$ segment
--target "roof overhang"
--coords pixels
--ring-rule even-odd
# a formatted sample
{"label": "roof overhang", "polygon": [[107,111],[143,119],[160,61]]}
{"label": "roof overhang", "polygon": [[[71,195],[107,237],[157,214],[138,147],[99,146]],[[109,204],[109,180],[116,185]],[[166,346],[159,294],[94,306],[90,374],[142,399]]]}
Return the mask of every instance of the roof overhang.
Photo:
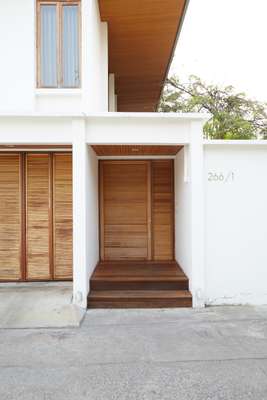
{"label": "roof overhang", "polygon": [[109,42],[109,72],[115,74],[116,92],[118,99],[118,111],[148,112],[156,110],[161,93],[169,68],[189,0],[99,0],[101,19],[108,22]]}

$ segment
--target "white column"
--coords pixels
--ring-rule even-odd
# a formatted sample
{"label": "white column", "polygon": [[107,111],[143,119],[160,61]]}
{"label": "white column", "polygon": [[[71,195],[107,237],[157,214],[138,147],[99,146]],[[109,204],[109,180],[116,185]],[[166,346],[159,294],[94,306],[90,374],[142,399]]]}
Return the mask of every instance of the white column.
{"label": "white column", "polygon": [[89,284],[87,270],[87,242],[86,223],[87,219],[86,204],[86,185],[88,157],[88,152],[85,137],[85,121],[82,119],[76,119],[72,121],[73,137],[73,303],[81,307],[86,308],[87,306],[87,296]]}
{"label": "white column", "polygon": [[190,287],[193,297],[193,307],[205,307],[205,258],[204,221],[204,204],[203,159],[203,121],[192,121],[190,131],[190,145],[189,164],[191,188],[191,268],[192,274],[190,283]]}
{"label": "white column", "polygon": [[81,63],[82,67],[82,109],[84,113],[97,112],[108,112],[108,29],[107,22],[102,22],[100,18],[99,8],[99,4],[98,0],[81,1],[82,9],[82,21],[81,25],[82,29],[82,38],[81,43],[82,47],[81,52],[82,59]]}

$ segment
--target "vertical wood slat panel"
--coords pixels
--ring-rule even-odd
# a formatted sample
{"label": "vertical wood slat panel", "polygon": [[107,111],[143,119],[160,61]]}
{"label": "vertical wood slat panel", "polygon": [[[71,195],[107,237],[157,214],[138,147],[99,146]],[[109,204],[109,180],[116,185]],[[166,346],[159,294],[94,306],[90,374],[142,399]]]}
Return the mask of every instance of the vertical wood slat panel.
{"label": "vertical wood slat panel", "polygon": [[100,256],[100,260],[104,260],[105,258],[105,250],[104,252],[105,246],[104,242],[105,234],[105,228],[104,207],[104,166],[103,162],[99,162],[99,183],[98,181],[99,186],[98,190],[99,196],[99,241],[100,241],[99,245],[100,249],[99,250]]}
{"label": "vertical wood slat panel", "polygon": [[147,260],[151,260],[152,258],[152,232],[151,225],[152,221],[151,202],[152,198],[151,196],[152,192],[151,187],[151,162],[147,162]]}
{"label": "vertical wood slat panel", "polygon": [[31,280],[47,280],[51,279],[50,267],[49,240],[50,236],[49,231],[50,214],[49,210],[50,202],[50,181],[49,154],[27,154],[26,159],[26,245],[26,268],[27,272],[26,277]]}
{"label": "vertical wood slat panel", "polygon": [[20,168],[21,158],[19,154],[1,154],[0,157],[0,280],[17,280],[21,279],[21,199],[20,195],[21,187]]}
{"label": "vertical wood slat panel", "polygon": [[21,181],[20,188],[20,193],[21,207],[20,211],[21,225],[21,277],[22,281],[26,281],[26,178],[25,174],[26,158],[26,154],[24,153],[20,153],[20,183]]}
{"label": "vertical wood slat panel", "polygon": [[54,279],[72,279],[72,261],[73,257],[72,250],[72,155],[64,153],[55,153],[53,163],[53,217],[54,239]]}
{"label": "vertical wood slat panel", "polygon": [[173,170],[173,160],[152,160],[152,219],[153,223],[152,226],[153,248],[153,260],[174,260],[174,214],[173,210],[174,206]]}

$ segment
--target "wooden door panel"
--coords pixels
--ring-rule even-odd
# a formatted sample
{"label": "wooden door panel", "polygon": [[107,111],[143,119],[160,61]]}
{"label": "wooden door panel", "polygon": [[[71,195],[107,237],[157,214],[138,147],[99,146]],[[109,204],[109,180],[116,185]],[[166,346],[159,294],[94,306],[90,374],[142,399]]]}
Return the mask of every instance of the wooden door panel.
{"label": "wooden door panel", "polygon": [[154,260],[172,260],[174,257],[174,212],[173,213],[174,205],[173,171],[173,160],[153,160],[152,165],[152,227],[153,247],[152,251]]}
{"label": "wooden door panel", "polygon": [[21,195],[21,185],[20,170],[21,158],[19,154],[1,154],[0,157],[0,280],[17,280],[21,279]]}
{"label": "wooden door panel", "polygon": [[72,279],[72,261],[73,257],[72,252],[72,154],[57,153],[54,154],[53,171],[53,216],[54,238],[54,243],[53,247],[54,251],[54,279]]}
{"label": "wooden door panel", "polygon": [[101,258],[105,260],[136,259],[148,259],[150,256],[150,235],[148,226],[150,222],[150,164],[146,161],[135,162],[127,161],[104,161],[100,163],[101,191]]}
{"label": "wooden door panel", "polygon": [[145,242],[146,244],[147,238],[147,225],[106,225],[105,232],[105,245],[108,247],[112,247],[112,245],[116,246],[116,245],[124,247],[131,247],[134,239],[136,247],[142,247]]}
{"label": "wooden door panel", "polygon": [[51,278],[50,263],[50,234],[49,230],[50,224],[50,199],[51,195],[50,190],[50,158],[49,154],[28,154],[26,158],[26,250],[26,268],[27,272],[26,275],[28,279],[32,279],[43,280]]}
{"label": "wooden door panel", "polygon": [[139,248],[131,247],[124,247],[120,246],[122,247],[113,247],[109,248],[105,247],[105,261],[112,260],[118,260],[116,261],[123,260],[147,260],[147,256],[148,252],[147,247],[137,247]]}
{"label": "wooden door panel", "polygon": [[105,217],[105,224],[134,224],[147,224],[147,163],[137,164],[109,163],[104,165],[104,177],[103,181],[104,187]]}
{"label": "wooden door panel", "polygon": [[147,229],[147,225],[106,225],[105,230],[105,259],[108,260],[117,259],[115,260],[132,258],[137,259],[146,259],[147,257],[148,236]]}
{"label": "wooden door panel", "polygon": [[120,200],[122,201],[116,203],[113,201],[105,201],[105,217],[106,225],[116,225],[120,224],[121,225],[146,225],[147,217],[147,206],[144,202],[140,203],[134,200],[130,201],[130,200],[126,201]]}

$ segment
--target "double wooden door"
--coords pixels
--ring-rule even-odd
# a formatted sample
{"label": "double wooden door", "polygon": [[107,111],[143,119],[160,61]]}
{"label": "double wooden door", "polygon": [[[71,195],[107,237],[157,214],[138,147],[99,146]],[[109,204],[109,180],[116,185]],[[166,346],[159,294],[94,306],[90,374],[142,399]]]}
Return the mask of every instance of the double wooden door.
{"label": "double wooden door", "polygon": [[130,160],[102,160],[100,164],[100,250],[101,260],[174,260],[174,196],[173,173],[173,160],[140,160],[136,161]]}
{"label": "double wooden door", "polygon": [[63,280],[72,278],[72,157],[70,153],[0,153],[0,280],[6,281],[33,280]]}

